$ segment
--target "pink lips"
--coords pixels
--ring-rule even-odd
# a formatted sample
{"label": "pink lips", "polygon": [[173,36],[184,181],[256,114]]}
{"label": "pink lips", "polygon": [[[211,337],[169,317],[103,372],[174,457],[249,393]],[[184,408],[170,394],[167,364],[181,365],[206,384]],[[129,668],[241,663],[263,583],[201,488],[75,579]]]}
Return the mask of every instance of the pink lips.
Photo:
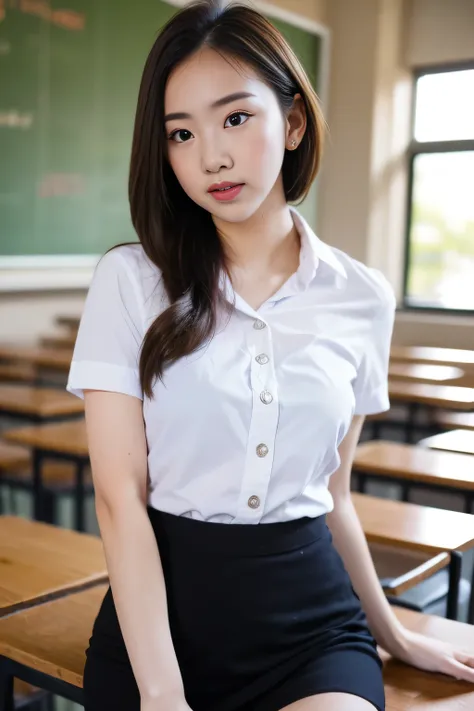
{"label": "pink lips", "polygon": [[216,200],[221,201],[229,201],[235,199],[245,185],[228,182],[223,182],[221,183],[215,183],[209,187],[208,191]]}

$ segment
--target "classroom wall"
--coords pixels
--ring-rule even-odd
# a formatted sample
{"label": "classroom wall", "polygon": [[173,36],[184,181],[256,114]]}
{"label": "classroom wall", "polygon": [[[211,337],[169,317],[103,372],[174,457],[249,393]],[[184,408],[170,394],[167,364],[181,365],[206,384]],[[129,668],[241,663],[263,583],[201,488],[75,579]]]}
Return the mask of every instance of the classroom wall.
{"label": "classroom wall", "polygon": [[474,57],[474,0],[414,0],[411,3],[406,52],[407,63],[411,66],[434,64],[442,62],[472,61]]}
{"label": "classroom wall", "polygon": [[273,4],[285,9],[290,10],[295,13],[300,14],[321,23],[325,23],[327,12],[327,6],[332,0],[272,0]]}
{"label": "classroom wall", "polygon": [[[318,232],[323,239],[347,251],[354,257],[383,270],[401,297],[406,206],[406,170],[405,151],[410,137],[409,122],[412,83],[411,64],[438,63],[449,60],[474,59],[474,0],[356,0],[331,0],[327,7],[327,21],[332,33],[332,43],[329,105],[327,114],[330,132],[320,183]],[[396,319],[394,340],[399,343],[472,347],[473,318],[409,312],[399,312]]]}

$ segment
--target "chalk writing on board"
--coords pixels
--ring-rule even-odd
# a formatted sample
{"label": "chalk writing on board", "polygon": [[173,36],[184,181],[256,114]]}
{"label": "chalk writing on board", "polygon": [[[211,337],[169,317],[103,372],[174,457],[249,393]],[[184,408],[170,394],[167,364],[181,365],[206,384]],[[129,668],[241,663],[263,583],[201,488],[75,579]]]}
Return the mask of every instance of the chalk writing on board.
{"label": "chalk writing on board", "polygon": [[79,195],[84,193],[85,189],[85,178],[83,175],[74,173],[49,173],[44,175],[38,185],[37,192],[39,197],[44,198],[62,196]]}
{"label": "chalk writing on board", "polygon": [[21,113],[15,110],[4,111],[0,110],[0,128],[4,127],[9,128],[29,129],[33,123],[33,114],[29,113]]}
{"label": "chalk writing on board", "polygon": [[5,19],[7,9],[17,10],[24,14],[33,15],[60,27],[72,31],[81,31],[85,29],[86,17],[84,13],[80,13],[66,8],[53,10],[47,0],[0,0],[0,22]]}

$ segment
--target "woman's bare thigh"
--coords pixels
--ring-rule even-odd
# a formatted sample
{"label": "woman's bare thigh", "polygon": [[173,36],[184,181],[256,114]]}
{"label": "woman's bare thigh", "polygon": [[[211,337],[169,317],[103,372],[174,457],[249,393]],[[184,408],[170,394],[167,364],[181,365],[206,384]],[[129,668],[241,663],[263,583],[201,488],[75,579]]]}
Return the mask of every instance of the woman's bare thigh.
{"label": "woman's bare thigh", "polygon": [[375,711],[375,706],[366,700],[354,695],[345,693],[323,693],[306,698],[291,704],[281,709],[281,711]]}

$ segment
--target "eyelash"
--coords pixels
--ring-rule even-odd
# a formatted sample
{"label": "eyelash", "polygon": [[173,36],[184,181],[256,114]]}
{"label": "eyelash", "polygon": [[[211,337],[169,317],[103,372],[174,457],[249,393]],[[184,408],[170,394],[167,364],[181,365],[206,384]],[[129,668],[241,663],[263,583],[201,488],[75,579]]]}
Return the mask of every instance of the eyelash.
{"label": "eyelash", "polygon": [[[168,139],[177,143],[184,143],[188,141],[174,141],[174,137],[182,131],[188,130],[186,129],[175,129],[172,133],[168,135]],[[236,111],[231,114],[227,117],[226,122],[234,116],[238,115],[242,115],[250,117],[254,115],[245,111]],[[239,127],[244,124],[239,124],[239,126],[231,126],[231,128],[235,128]],[[242,122],[245,123],[247,122]]]}

